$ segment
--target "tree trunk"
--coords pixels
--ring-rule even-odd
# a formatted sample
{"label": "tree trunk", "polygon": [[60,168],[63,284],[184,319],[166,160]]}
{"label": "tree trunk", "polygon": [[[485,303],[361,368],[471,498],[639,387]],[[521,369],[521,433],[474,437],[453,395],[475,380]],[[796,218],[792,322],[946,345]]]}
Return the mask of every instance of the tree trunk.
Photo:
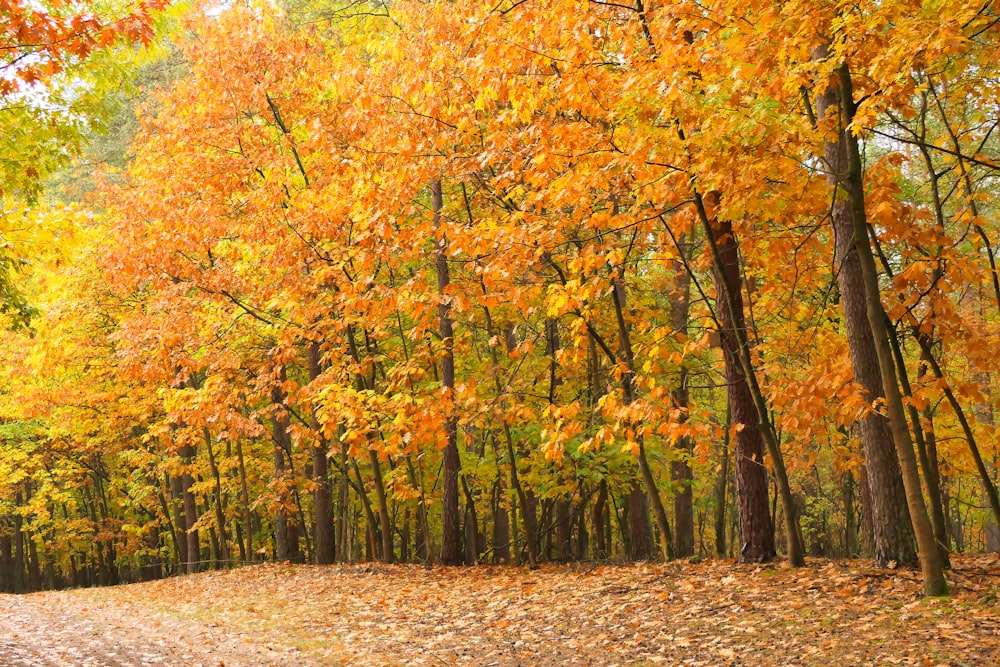
{"label": "tree trunk", "polygon": [[[693,452],[693,442],[689,436],[681,436],[675,443],[675,457],[671,462],[671,477],[674,487],[674,510],[675,514],[674,537],[674,556],[687,557],[694,554],[693,472],[688,462]],[[682,338],[686,338],[688,333],[690,298],[690,277],[681,260],[675,260],[673,268],[675,285],[671,295],[670,312],[672,330]],[[672,408],[679,411],[678,420],[686,422],[689,399],[688,380],[688,369],[682,365],[678,375],[677,383],[671,393]],[[687,244],[682,236],[678,242],[679,252],[687,255]]]}
{"label": "tree trunk", "polygon": [[[693,472],[688,462],[693,453],[693,442],[689,436],[681,436],[675,443],[676,457],[671,463],[671,477],[675,486],[674,499],[675,524],[674,556],[679,558],[688,557],[694,554]],[[686,368],[682,368],[677,386],[671,393],[671,399],[676,409],[686,410],[689,401],[687,382],[688,373]]]}
{"label": "tree trunk", "polygon": [[[630,332],[624,317],[626,294],[623,266],[612,268],[612,293],[619,333],[619,353],[626,366],[626,372],[622,375],[623,401],[626,405],[631,405],[637,398],[636,383],[636,371],[634,354],[631,344]],[[634,439],[638,446],[637,460],[641,478],[660,533],[662,557],[666,560],[673,558],[671,528],[659,492],[656,482],[646,456],[641,423],[628,423],[626,429],[633,432]],[[644,508],[640,509],[638,502],[630,493],[630,510],[635,509],[635,513],[630,513],[632,544],[632,556],[634,560],[647,560],[653,555],[642,556],[646,548],[647,539],[644,532],[650,531],[648,542],[652,543],[652,529],[649,523],[648,511]]]}
{"label": "tree trunk", "polygon": [[184,516],[182,475],[171,475],[169,480],[170,486],[171,505],[173,512],[173,519],[176,539],[175,544],[178,558],[177,565],[179,570],[185,569],[188,561],[187,548],[186,522]]}
{"label": "tree trunk", "polygon": [[243,514],[243,519],[244,529],[246,533],[245,538],[245,546],[242,551],[244,556],[244,562],[252,562],[255,558],[253,550],[253,532],[254,532],[252,512],[249,499],[247,476],[245,462],[241,440],[237,440],[235,447],[238,461],[240,482],[240,501]]}
{"label": "tree trunk", "polygon": [[[275,546],[275,561],[284,562],[289,559],[289,538],[288,529],[290,500],[287,493],[286,468],[284,454],[289,425],[287,412],[284,404],[285,396],[280,384],[276,384],[272,387],[271,394],[272,403],[275,413],[272,418],[272,437],[274,468],[274,481],[277,497],[277,503],[274,516]],[[279,374],[279,382],[284,380],[284,370]]]}
{"label": "tree trunk", "polygon": [[[916,559],[912,528],[906,505],[905,492],[888,419],[871,408],[856,423],[867,474],[869,507],[875,562],[882,568],[891,562],[913,563]],[[864,280],[854,241],[854,223],[849,200],[839,195],[832,206],[831,219],[834,233],[838,284],[854,379],[864,393],[864,401],[869,405],[885,398],[871,326],[868,321]],[[847,173],[847,152],[843,131],[839,131],[836,141],[825,141],[824,152],[828,170],[827,181],[834,185],[842,183]],[[837,88],[831,87],[817,97],[817,117],[822,118],[839,108]]]}
{"label": "tree trunk", "polygon": [[853,119],[855,110],[851,74],[847,64],[842,62],[837,71],[837,82],[840,94],[841,130],[840,141],[846,145],[847,161],[846,178],[837,184],[845,188],[851,204],[854,240],[863,275],[868,319],[873,334],[892,435],[902,474],[907,504],[918,547],[918,554],[922,570],[925,595],[946,595],[948,588],[943,572],[943,565],[924,502],[916,460],[900,394],[886,324],[887,317],[881,303],[877,272],[868,235],[868,228],[865,210],[862,165],[857,139],[848,129]]}
{"label": "tree trunk", "polygon": [[[313,493],[315,518],[315,561],[318,566],[334,563],[336,558],[336,549],[333,514],[332,493],[329,473],[328,452],[328,443],[320,434],[319,422],[313,412],[313,427],[317,434],[312,451],[312,480],[315,485]],[[307,358],[310,382],[315,381],[321,372],[319,343],[311,342],[307,350]]]}
{"label": "tree trunk", "polygon": [[209,458],[209,462],[214,484],[214,507],[216,522],[219,531],[218,560],[223,564],[228,565],[230,560],[228,539],[223,502],[223,494],[220,473],[215,459],[210,432],[206,427],[203,433]]}
{"label": "tree trunk", "polygon": [[372,468],[375,482],[376,500],[378,509],[381,541],[382,560],[387,563],[394,563],[394,551],[392,522],[379,460],[377,452],[373,449],[369,449],[369,461]]}
{"label": "tree trunk", "polygon": [[445,429],[446,443],[443,453],[443,464],[442,539],[440,558],[443,565],[460,565],[463,561],[461,531],[461,519],[459,507],[459,478],[461,463],[457,440],[457,419],[454,415],[451,405],[454,396],[455,382],[455,369],[453,349],[454,329],[450,313],[451,307],[447,293],[450,282],[449,266],[447,256],[447,238],[441,230],[443,201],[441,181],[437,180],[431,186],[434,232],[441,237],[435,239],[435,263],[437,275],[439,332],[443,346],[443,353],[440,359],[442,388],[446,398],[447,414],[445,418]]}
{"label": "tree trunk", "polygon": [[[739,359],[741,342],[746,340],[740,279],[738,251],[731,223],[714,219],[706,233],[712,235],[720,260],[712,264],[717,296],[717,316],[720,322],[728,400],[732,424],[737,428],[735,450],[740,543],[740,558],[745,562],[764,562],[776,556],[772,519],[768,505],[768,486],[763,440],[760,432],[757,409]],[[731,304],[725,304],[728,292]]]}
{"label": "tree trunk", "polygon": [[[506,501],[507,494],[505,481],[501,471],[493,486],[493,495],[491,504],[493,511],[493,563],[506,564],[511,563],[511,540],[510,521]],[[499,448],[497,448],[496,458],[499,465],[500,455]]]}
{"label": "tree trunk", "polygon": [[196,497],[191,490],[194,480],[190,470],[193,463],[195,452],[193,445],[187,444],[180,448],[179,453],[184,469],[181,479],[185,524],[184,528],[187,538],[187,565],[186,570],[188,574],[198,573],[200,566],[200,546],[199,531],[195,527],[198,517]]}
{"label": "tree trunk", "polygon": [[721,448],[721,460],[714,490],[716,506],[714,520],[715,546],[716,554],[721,558],[726,557],[726,535],[728,508],[727,502],[728,494],[730,433],[731,420],[730,411],[727,405],[727,414],[723,432],[723,440]]}
{"label": "tree trunk", "polygon": [[656,555],[649,513],[648,497],[641,485],[633,483],[627,497],[629,541],[629,559],[633,561],[653,560]]}
{"label": "tree trunk", "polygon": [[608,510],[608,483],[602,479],[599,484],[598,493],[592,511],[594,530],[594,545],[593,556],[595,560],[607,560],[610,556],[610,541],[607,536],[610,531],[610,518]]}

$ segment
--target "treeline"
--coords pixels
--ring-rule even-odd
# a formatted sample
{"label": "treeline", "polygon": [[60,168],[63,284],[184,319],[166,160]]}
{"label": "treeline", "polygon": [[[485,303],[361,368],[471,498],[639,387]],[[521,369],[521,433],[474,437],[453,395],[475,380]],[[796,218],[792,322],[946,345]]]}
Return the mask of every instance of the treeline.
{"label": "treeline", "polygon": [[725,556],[751,562],[865,555],[881,566],[921,563],[927,594],[941,594],[949,552],[998,548],[996,355],[1000,346],[1000,278],[997,271],[997,8],[993,3],[953,2],[946,12],[905,3],[625,3],[505,0],[492,7],[433,2],[267,5],[189,13],[172,34],[181,74],[145,93],[126,167],[103,175],[97,196],[68,210],[51,205],[29,214],[37,250],[26,293],[39,310],[32,336],[5,334],[0,485],[0,582],[5,590],[118,582],[269,559],[323,564],[364,559],[458,564]]}

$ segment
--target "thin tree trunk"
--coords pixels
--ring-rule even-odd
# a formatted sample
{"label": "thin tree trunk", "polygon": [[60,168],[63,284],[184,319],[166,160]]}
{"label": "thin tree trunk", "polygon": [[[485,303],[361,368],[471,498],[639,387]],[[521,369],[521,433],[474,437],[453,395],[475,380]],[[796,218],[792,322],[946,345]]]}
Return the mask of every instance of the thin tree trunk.
{"label": "thin tree trunk", "polygon": [[245,548],[243,549],[244,563],[254,561],[253,542],[253,535],[254,529],[252,521],[252,512],[249,499],[247,476],[245,462],[241,440],[237,440],[236,445],[236,452],[239,469],[240,485],[240,499],[245,533]]}
{"label": "thin tree trunk", "polygon": [[230,559],[228,539],[223,502],[223,494],[220,474],[215,458],[211,440],[211,434],[206,427],[203,432],[209,458],[209,462],[214,482],[214,507],[219,534],[219,560],[228,565]]}
{"label": "thin tree trunk", "polygon": [[181,475],[171,475],[169,479],[169,485],[171,500],[170,504],[173,511],[173,520],[178,571],[185,568],[188,561],[187,550],[186,522],[184,518],[183,499],[183,488]]}
{"label": "thin tree trunk", "polygon": [[378,509],[381,541],[381,557],[385,563],[394,563],[394,548],[391,516],[389,512],[387,497],[381,471],[380,463],[377,452],[373,449],[368,449],[369,459],[375,481],[376,500]]}
{"label": "thin tree trunk", "polygon": [[721,447],[721,460],[714,490],[716,508],[714,520],[715,540],[715,547],[716,553],[721,559],[727,556],[726,541],[727,516],[728,510],[727,503],[728,493],[730,432],[731,423],[729,406],[727,404],[727,413],[723,433],[723,439]]}
{"label": "thin tree trunk", "polygon": [[457,440],[457,420],[451,407],[455,386],[455,367],[453,350],[454,330],[448,293],[450,278],[447,251],[447,236],[441,231],[442,223],[443,195],[441,183],[438,179],[431,184],[433,219],[435,234],[435,263],[437,275],[439,332],[443,346],[443,353],[440,359],[442,388],[446,396],[448,413],[445,419],[446,444],[443,453],[442,540],[440,558],[443,565],[458,565],[462,563],[461,517],[459,507],[459,479],[461,463]]}
{"label": "thin tree trunk", "polygon": [[467,479],[462,477],[462,487],[465,497],[465,528],[464,532],[465,536],[465,565],[475,565],[479,563],[479,555],[481,551],[481,546],[479,543],[479,533],[478,518],[475,505],[475,500]]}
{"label": "thin tree trunk", "polygon": [[501,453],[496,441],[496,436],[494,432],[493,437],[495,457],[497,462],[498,474],[492,489],[491,507],[493,514],[493,563],[511,563],[511,539],[510,520],[507,505],[507,494],[505,478],[500,467]]}
{"label": "thin tree trunk", "polygon": [[[921,468],[923,469],[930,509],[930,518],[943,563],[947,567],[949,562],[945,521],[936,466],[936,461],[932,466],[927,446],[928,433],[924,428],[919,411],[911,402],[907,407],[912,425],[912,431]],[[900,345],[894,327],[887,321],[887,328],[890,332],[890,343],[898,372],[900,384],[904,395],[912,399],[912,391]],[[933,439],[933,431],[928,436]]]}
{"label": "thin tree trunk", "polygon": [[[626,365],[626,372],[622,375],[623,399],[625,405],[630,405],[636,401],[636,372],[634,354],[631,343],[630,332],[624,317],[626,296],[623,267],[613,268],[612,281],[612,294],[618,327],[620,354]],[[637,456],[639,469],[649,504],[652,508],[660,534],[662,558],[669,561],[673,556],[672,536],[668,518],[660,496],[658,487],[647,459],[641,423],[629,423],[626,427],[633,432],[633,436],[638,446]],[[631,531],[633,541],[632,556],[634,560],[644,560],[651,556],[642,557],[647,543],[652,543],[652,536],[647,540],[645,535],[639,535],[649,526],[648,512],[642,509],[630,492],[630,509],[636,512],[630,514],[630,520],[636,523],[632,526]]]}
{"label": "thin tree trunk", "polygon": [[187,444],[180,448],[179,453],[184,469],[181,479],[185,524],[185,530],[187,538],[187,574],[198,573],[200,566],[200,546],[199,531],[195,527],[198,517],[196,498],[191,489],[194,482],[190,469],[193,464],[195,452],[193,445]]}
{"label": "thin tree trunk", "polygon": [[608,484],[603,478],[599,485],[598,493],[592,511],[595,538],[593,555],[596,560],[607,560],[610,556],[610,541],[607,536],[610,531],[610,517],[608,511]]}
{"label": "thin tree trunk", "polygon": [[[676,456],[671,462],[671,478],[674,485],[675,538],[673,554],[677,557],[687,557],[693,555],[694,549],[693,473],[689,463],[693,450],[693,440],[685,435],[675,441]],[[691,284],[690,278],[681,261],[676,260],[673,268],[675,284],[671,295],[670,310],[671,324],[673,331],[686,339],[688,332]],[[682,364],[676,385],[671,392],[672,409],[680,411],[678,419],[686,422],[689,401],[688,378],[688,368]],[[683,236],[679,240],[679,251],[687,256],[687,244]]]}
{"label": "thin tree trunk", "polygon": [[284,562],[289,559],[289,538],[288,529],[289,515],[288,508],[290,501],[287,491],[286,468],[284,456],[286,440],[289,426],[287,412],[284,404],[285,396],[279,383],[284,380],[284,373],[282,369],[277,383],[272,387],[271,394],[272,403],[275,413],[272,418],[272,437],[274,468],[274,483],[277,495],[277,504],[274,516],[275,544],[275,561]]}
{"label": "thin tree trunk", "polygon": [[[315,562],[319,565],[332,564],[336,558],[336,548],[333,513],[332,494],[329,471],[328,455],[329,449],[326,439],[322,437],[319,423],[313,410],[313,427],[317,434],[312,449],[312,480],[315,486],[313,492],[315,519]],[[320,345],[312,341],[306,350],[310,383],[319,377],[321,371],[320,358]]]}

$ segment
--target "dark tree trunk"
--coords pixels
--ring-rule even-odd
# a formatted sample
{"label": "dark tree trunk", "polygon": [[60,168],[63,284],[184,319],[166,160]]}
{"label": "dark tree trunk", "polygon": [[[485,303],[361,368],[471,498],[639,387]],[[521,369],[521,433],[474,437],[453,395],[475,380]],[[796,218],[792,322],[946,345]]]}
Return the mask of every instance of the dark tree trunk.
{"label": "dark tree trunk", "polygon": [[[674,555],[679,558],[694,555],[693,472],[688,462],[693,452],[693,443],[690,437],[682,436],[675,442],[676,454],[671,463],[671,478],[675,488],[674,503],[675,520],[674,531]],[[682,260],[676,260],[673,267],[675,284],[671,296],[670,315],[672,328],[676,333],[686,337],[688,332],[690,297],[690,277]],[[689,399],[688,382],[688,369],[682,366],[678,375],[677,383],[670,395],[673,409],[681,411],[678,419],[686,422]],[[688,243],[681,237],[678,250],[686,256]]]}
{"label": "dark tree trunk", "polygon": [[[675,486],[674,505],[675,518],[674,535],[674,556],[680,558],[694,555],[693,472],[688,462],[693,452],[693,443],[690,437],[682,436],[674,443],[677,450],[676,458],[671,463],[671,477]],[[686,410],[688,404],[687,369],[682,368],[678,386],[672,391],[671,398],[675,408]]]}
{"label": "dark tree trunk", "polygon": [[183,492],[183,486],[182,477],[178,475],[170,477],[170,485],[171,505],[173,512],[173,519],[175,528],[177,553],[178,559],[178,571],[185,569],[188,561],[187,550],[187,545],[186,522],[184,517]]}
{"label": "dark tree trunk", "polygon": [[465,497],[464,527],[465,543],[464,548],[466,565],[475,565],[479,563],[479,555],[481,551],[479,536],[479,525],[474,496],[466,478],[462,478],[462,486]]}
{"label": "dark tree trunk", "polygon": [[[906,504],[905,492],[888,418],[871,409],[859,420],[857,426],[867,473],[874,557],[878,566],[885,567],[889,562],[912,563],[917,560],[912,528]],[[872,328],[868,321],[864,279],[856,248],[853,216],[850,199],[840,189],[830,212],[835,238],[838,283],[854,378],[863,391],[865,401],[870,405],[885,398]],[[847,148],[840,130],[837,141],[827,141],[824,146],[828,182],[835,185],[844,181],[847,174]],[[839,109],[838,88],[830,87],[817,98],[817,116],[821,118]]]}
{"label": "dark tree trunk", "polygon": [[[3,592],[10,593],[15,593],[13,546],[11,535],[5,534],[0,537],[0,586]],[[0,526],[5,529],[7,526]]]}
{"label": "dark tree trunk", "polygon": [[651,560],[656,557],[656,553],[649,514],[648,498],[642,486],[634,482],[627,497],[629,540],[629,559],[635,561]]}
{"label": "dark tree trunk", "polygon": [[184,469],[181,479],[185,524],[184,528],[187,538],[187,565],[186,570],[188,574],[198,573],[200,566],[200,543],[199,532],[195,525],[198,519],[198,515],[196,497],[191,490],[194,480],[190,471],[195,454],[194,445],[187,444],[180,448],[179,453]]}
{"label": "dark tree trunk", "polygon": [[853,475],[850,471],[846,471],[841,474],[841,496],[845,518],[845,522],[842,557],[851,558],[857,557],[859,551],[858,534],[858,527],[856,518],[854,496],[854,480]]}
{"label": "dark tree trunk", "polygon": [[[272,437],[274,468],[274,482],[277,493],[277,504],[274,515],[275,547],[275,560],[279,562],[288,561],[290,557],[288,528],[290,499],[287,492],[285,453],[286,440],[289,436],[288,431],[289,426],[288,415],[284,404],[285,396],[280,384],[275,384],[271,391],[272,406],[275,412],[272,418]],[[279,382],[284,380],[285,375],[283,369],[279,376]]]}
{"label": "dark tree trunk", "polygon": [[[511,540],[510,521],[506,501],[506,487],[504,478],[501,474],[494,483],[492,500],[493,516],[493,563],[507,564],[511,562]],[[500,457],[498,451],[497,456],[498,462]]]}
{"label": "dark tree trunk", "polygon": [[443,452],[442,540],[440,558],[443,565],[459,565],[463,562],[459,500],[459,479],[461,463],[457,440],[457,421],[450,406],[455,386],[455,367],[453,349],[454,330],[447,293],[450,282],[446,236],[441,231],[443,200],[441,181],[435,181],[431,186],[433,218],[435,232],[441,236],[434,239],[439,302],[438,307],[439,333],[444,347],[440,362],[442,387],[447,396],[448,414],[445,419],[446,444]]}
{"label": "dark tree trunk", "polygon": [[[320,435],[319,423],[313,414],[313,427],[317,434],[312,451],[312,480],[315,485],[313,493],[315,518],[315,562],[319,565],[332,564],[336,558],[336,550],[333,515],[332,492],[329,473],[328,454],[328,443]],[[314,342],[308,345],[307,356],[310,382],[316,380],[321,372],[319,344]]]}
{"label": "dark tree trunk", "polygon": [[727,553],[726,544],[726,538],[728,507],[727,501],[728,497],[730,430],[731,422],[727,406],[727,416],[723,432],[723,440],[720,455],[721,460],[718,474],[715,485],[714,492],[716,506],[714,520],[715,544],[716,554],[721,558],[725,558]]}
{"label": "dark tree trunk", "polygon": [[561,498],[556,500],[555,506],[556,534],[556,557],[561,562],[569,562],[572,558],[572,535],[573,521],[572,504],[569,498]]}
{"label": "dark tree trunk", "polygon": [[369,449],[369,459],[373,472],[375,482],[376,500],[378,509],[381,543],[381,557],[385,563],[394,563],[394,550],[392,522],[378,455],[374,449]]}
{"label": "dark tree trunk", "polygon": [[851,74],[847,63],[840,63],[837,72],[837,89],[840,95],[840,141],[846,148],[846,171],[843,178],[838,180],[838,190],[843,189],[851,204],[851,217],[854,226],[853,235],[864,280],[867,314],[875,345],[892,437],[903,480],[907,506],[917,543],[925,594],[934,596],[947,594],[948,586],[943,573],[943,564],[923,498],[918,469],[897,380],[896,369],[889,341],[888,320],[881,303],[877,272],[869,239],[864,197],[863,168],[857,139],[848,129],[853,121],[855,110]]}
{"label": "dark tree trunk", "polygon": [[215,459],[210,430],[204,428],[204,437],[214,484],[214,511],[219,533],[217,554],[220,567],[228,565],[230,559],[228,539],[228,534],[225,517],[223,492],[221,482],[221,475]]}
{"label": "dark tree trunk", "polygon": [[[26,591],[25,565],[25,550],[23,526],[23,518],[20,513],[15,513],[13,520],[14,544],[14,559],[13,568],[14,592],[18,593],[22,593]],[[18,489],[15,495],[15,507],[20,508],[23,504],[22,490]]]}
{"label": "dark tree trunk", "polygon": [[607,536],[610,531],[610,516],[608,510],[608,486],[606,480],[601,479],[597,496],[592,511],[594,530],[594,544],[593,557],[597,560],[607,560],[610,556],[610,541]]}
{"label": "dark tree trunk", "polygon": [[[721,327],[728,400],[732,424],[737,428],[735,450],[740,543],[739,553],[742,561],[749,562],[762,562],[771,560],[776,554],[772,520],[768,504],[768,486],[763,439],[759,429],[757,409],[739,359],[739,341],[747,340],[742,298],[738,250],[730,222],[716,220],[711,228],[722,266],[713,266],[714,278],[720,303],[717,314]],[[724,289],[719,287],[724,280],[728,283],[732,309],[722,303]]]}

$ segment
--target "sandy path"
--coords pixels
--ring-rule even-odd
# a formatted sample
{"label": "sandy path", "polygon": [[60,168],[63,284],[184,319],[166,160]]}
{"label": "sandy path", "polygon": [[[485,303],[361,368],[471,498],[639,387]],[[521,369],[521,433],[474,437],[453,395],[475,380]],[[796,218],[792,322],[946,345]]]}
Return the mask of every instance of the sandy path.
{"label": "sandy path", "polygon": [[45,593],[25,596],[0,595],[0,667],[78,667],[82,666],[123,667],[154,665],[216,667],[305,666],[314,664],[300,654],[254,641],[252,637],[227,632],[211,624],[200,625],[151,614],[135,607],[88,602],[64,593]]}

